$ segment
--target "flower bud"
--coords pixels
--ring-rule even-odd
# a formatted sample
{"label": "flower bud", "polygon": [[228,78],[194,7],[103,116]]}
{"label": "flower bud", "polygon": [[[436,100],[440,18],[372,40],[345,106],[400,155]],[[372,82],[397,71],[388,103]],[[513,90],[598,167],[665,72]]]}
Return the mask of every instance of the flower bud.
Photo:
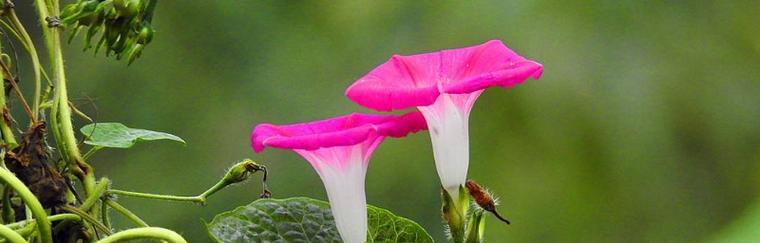
{"label": "flower bud", "polygon": [[140,44],[135,44],[133,48],[130,50],[128,58],[128,65],[135,61],[136,59],[136,58],[140,57],[141,54],[144,47],[144,45]]}
{"label": "flower bud", "polygon": [[137,43],[145,45],[146,44],[150,43],[153,37],[153,35],[154,31],[152,29],[150,25],[144,25],[138,34]]}
{"label": "flower bud", "polygon": [[496,203],[491,193],[486,190],[473,180],[468,180],[465,185],[468,189],[470,195],[475,201],[478,206],[484,210],[492,213],[499,219],[507,224],[511,224],[508,220],[502,217],[496,210]]}
{"label": "flower bud", "polygon": [[139,57],[147,44],[152,41],[153,33],[150,23],[155,5],[155,1],[150,2],[151,7],[145,7],[150,3],[146,0],[112,0],[108,1],[98,0],[78,0],[77,2],[64,6],[61,16],[61,23],[72,30],[69,42],[84,28],[89,28],[85,40],[84,51],[92,47],[92,38],[100,32],[102,36],[94,48],[95,55],[100,48],[104,47],[107,56],[114,55],[118,60],[127,56],[130,64]]}
{"label": "flower bud", "polygon": [[227,184],[233,184],[245,181],[251,177],[253,173],[257,171],[261,171],[265,170],[263,166],[258,164],[253,161],[249,159],[246,159],[232,166],[222,180]]}
{"label": "flower bud", "polygon": [[118,16],[126,18],[132,18],[138,15],[142,9],[143,4],[141,0],[114,0],[113,3],[114,9],[116,9]]}

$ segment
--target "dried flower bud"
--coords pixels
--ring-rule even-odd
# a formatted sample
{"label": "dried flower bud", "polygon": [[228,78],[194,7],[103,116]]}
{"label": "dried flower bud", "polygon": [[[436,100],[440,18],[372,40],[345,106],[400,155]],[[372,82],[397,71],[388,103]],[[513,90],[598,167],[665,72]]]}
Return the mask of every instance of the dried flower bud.
{"label": "dried flower bud", "polygon": [[484,210],[492,213],[498,218],[509,225],[510,223],[508,220],[499,215],[496,209],[496,203],[491,193],[486,190],[473,180],[468,180],[465,185],[466,186],[471,197],[475,200],[476,204]]}

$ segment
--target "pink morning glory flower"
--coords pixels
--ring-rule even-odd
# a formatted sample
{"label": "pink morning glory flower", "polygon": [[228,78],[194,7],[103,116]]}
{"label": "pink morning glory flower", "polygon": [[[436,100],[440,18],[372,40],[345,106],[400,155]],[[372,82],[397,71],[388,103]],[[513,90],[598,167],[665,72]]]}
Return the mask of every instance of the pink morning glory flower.
{"label": "pink morning glory flower", "polygon": [[469,161],[468,122],[470,110],[478,97],[485,89],[494,86],[508,88],[524,82],[529,76],[538,79],[542,73],[542,65],[536,62],[522,57],[496,39],[477,46],[406,56],[395,55],[357,81],[346,90],[346,97],[361,105],[380,111],[388,111],[416,107],[421,111],[427,121],[432,143],[437,171],[443,187],[456,199],[459,186],[465,183]]}
{"label": "pink morning glory flower", "polygon": [[291,149],[306,159],[318,173],[325,187],[337,228],[343,240],[349,243],[360,243],[365,242],[367,233],[367,211],[364,185],[366,173],[370,156],[385,137],[403,137],[410,133],[425,129],[426,125],[424,118],[419,112],[412,112],[401,116],[361,114],[356,113],[314,122],[286,125],[259,124],[254,128],[251,139],[253,149],[257,152],[261,152],[265,147]]}

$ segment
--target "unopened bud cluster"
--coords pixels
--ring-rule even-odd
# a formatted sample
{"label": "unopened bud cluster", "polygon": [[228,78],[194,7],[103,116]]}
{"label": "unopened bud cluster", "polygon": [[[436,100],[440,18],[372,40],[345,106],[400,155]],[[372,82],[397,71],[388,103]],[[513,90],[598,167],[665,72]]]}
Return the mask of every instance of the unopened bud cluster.
{"label": "unopened bud cluster", "polygon": [[85,39],[85,50],[92,48],[92,38],[103,31],[100,39],[95,45],[95,53],[103,46],[107,56],[114,55],[118,61],[126,55],[130,63],[140,56],[145,46],[151,42],[154,32],[151,26],[151,20],[157,0],[78,0],[77,2],[67,5],[61,13],[61,24],[74,29],[69,42],[80,31],[87,28]]}

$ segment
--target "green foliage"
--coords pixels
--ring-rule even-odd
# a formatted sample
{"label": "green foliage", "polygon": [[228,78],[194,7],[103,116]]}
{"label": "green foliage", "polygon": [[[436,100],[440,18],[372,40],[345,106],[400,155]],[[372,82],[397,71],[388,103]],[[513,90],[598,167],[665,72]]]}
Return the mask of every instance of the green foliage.
{"label": "green foliage", "polygon": [[[265,241],[308,242],[341,242],[340,237],[334,223],[328,203],[310,198],[297,197],[285,199],[260,199],[248,205],[217,215],[212,222],[205,224],[211,238],[219,242],[261,242]],[[418,224],[408,219],[394,215],[390,211],[372,206],[368,206],[368,221],[369,227],[368,242],[433,242],[431,236]]]}
{"label": "green foliage", "polygon": [[92,48],[92,38],[102,30],[103,34],[95,46],[96,53],[101,46],[105,46],[107,55],[115,54],[117,59],[121,59],[127,53],[130,65],[141,54],[143,49],[152,40],[153,32],[151,21],[157,0],[80,0],[64,7],[61,17],[64,25],[73,28],[69,42],[84,28],[88,28],[85,38],[85,50]]}
{"label": "green foliage", "polygon": [[94,123],[83,126],[80,130],[87,138],[84,143],[95,146],[113,148],[129,148],[140,141],[165,140],[170,140],[180,142],[184,144],[184,140],[174,135],[166,133],[134,128],[130,128],[120,123]]}
{"label": "green foliage", "polygon": [[372,206],[368,206],[368,221],[369,227],[368,242],[433,242],[431,237],[420,225],[415,222],[405,218],[397,216],[388,210]]}
{"label": "green foliage", "polygon": [[485,229],[485,223],[484,210],[478,209],[472,209],[470,215],[468,219],[466,238],[465,243],[478,243],[483,242],[484,233]]}
{"label": "green foliage", "polygon": [[[502,39],[514,50],[545,65],[544,77],[510,89],[487,89],[477,101],[470,116],[470,176],[481,180],[501,195],[502,209],[516,225],[506,227],[488,215],[485,242],[700,242],[747,212],[743,210],[760,194],[760,36],[757,0],[719,1],[601,1],[594,5],[573,1],[338,1],[327,3],[315,1],[160,1],[153,23],[157,33],[144,56],[129,68],[79,51],[80,43],[65,45],[66,67],[71,80],[71,98],[96,97],[99,121],[118,121],[139,128],[163,128],[193,143],[179,154],[175,146],[153,146],[149,149],[96,154],[96,172],[106,172],[120,188],[146,188],[175,193],[202,191],[236,160],[249,156],[267,165],[271,173],[268,183],[276,195],[300,195],[318,198],[324,193],[313,188],[322,183],[312,168],[295,153],[273,150],[255,156],[247,142],[253,125],[264,122],[294,122],[339,115],[351,109],[368,112],[340,95],[351,82],[394,54],[411,54],[479,43],[489,39]],[[371,159],[366,183],[369,201],[421,223],[437,242],[445,242],[441,224],[436,176],[428,133],[419,133],[404,139],[385,141]],[[250,203],[258,188],[252,184],[227,188],[203,210],[139,200],[129,200],[129,207],[147,214],[150,224],[181,230],[190,242],[210,242],[202,225],[193,223],[199,218]],[[145,174],[168,168],[183,168],[179,173]],[[120,217],[114,217],[114,226],[130,226],[130,222]],[[73,100],[85,112],[94,113],[79,101]],[[18,9],[32,5],[15,0]],[[186,182],[166,186],[166,181]],[[126,161],[130,163],[102,163],[106,161]],[[20,16],[33,22],[34,16]]]}
{"label": "green foliage", "polygon": [[735,220],[720,232],[704,242],[715,243],[748,242],[760,242],[760,234],[757,229],[760,229],[760,202],[756,202],[745,210],[741,217]]}

